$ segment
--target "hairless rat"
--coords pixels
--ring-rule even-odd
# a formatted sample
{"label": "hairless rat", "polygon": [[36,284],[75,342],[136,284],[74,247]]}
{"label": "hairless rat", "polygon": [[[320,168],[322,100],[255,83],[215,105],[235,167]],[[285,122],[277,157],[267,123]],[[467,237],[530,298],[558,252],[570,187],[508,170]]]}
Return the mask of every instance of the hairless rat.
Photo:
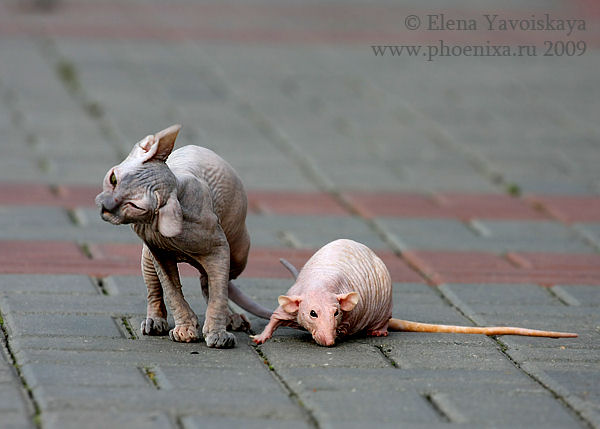
{"label": "hairless rat", "polygon": [[370,336],[387,336],[389,331],[465,333],[471,334],[539,336],[546,337],[578,337],[575,333],[544,331],[512,327],[469,327],[420,323],[392,318],[392,284],[389,272],[382,260],[368,247],[360,243],[346,239],[338,239],[324,246],[311,257],[299,273],[288,261],[281,261],[297,279],[286,295],[279,296],[278,305],[262,333],[252,337],[255,343],[261,344],[268,340],[279,326],[286,326],[308,330],[318,344],[324,346],[333,346],[337,339],[363,332]]}

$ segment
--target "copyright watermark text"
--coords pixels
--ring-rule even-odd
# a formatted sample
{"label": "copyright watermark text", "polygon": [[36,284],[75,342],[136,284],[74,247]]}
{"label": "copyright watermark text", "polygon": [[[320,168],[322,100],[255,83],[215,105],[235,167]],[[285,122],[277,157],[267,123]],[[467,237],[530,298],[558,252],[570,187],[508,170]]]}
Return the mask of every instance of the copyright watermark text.
{"label": "copyright watermark text", "polygon": [[[420,57],[430,61],[438,57],[528,57],[543,56],[547,57],[580,56],[587,51],[587,42],[581,38],[581,33],[586,31],[586,20],[577,18],[560,18],[548,13],[518,18],[495,13],[483,14],[471,18],[453,17],[444,13],[416,15],[411,14],[404,17],[404,26],[407,30],[426,32],[430,35],[436,34],[441,37],[435,42],[427,44],[371,45],[374,56],[397,56]],[[490,39],[507,40],[501,37],[502,32],[520,33],[516,36],[507,39],[514,39],[529,32],[541,32],[549,37],[541,42],[539,37],[534,37],[536,44],[508,44],[492,42],[483,37],[484,42],[472,43],[456,41],[456,36],[452,37],[453,43],[443,40],[444,35],[460,33],[467,36],[472,32],[477,32],[480,40],[482,35],[490,34]]]}

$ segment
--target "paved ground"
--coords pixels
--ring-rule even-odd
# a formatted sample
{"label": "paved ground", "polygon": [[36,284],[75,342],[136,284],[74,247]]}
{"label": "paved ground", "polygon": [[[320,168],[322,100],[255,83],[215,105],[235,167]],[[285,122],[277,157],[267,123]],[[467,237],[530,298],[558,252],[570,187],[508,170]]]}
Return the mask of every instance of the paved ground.
{"label": "paved ground", "polygon": [[[46,12],[31,5],[44,2],[8,0],[0,3],[0,344],[0,428],[367,427],[600,427],[600,161],[599,8],[594,0],[509,2],[455,2],[307,2],[258,0],[249,2],[62,1]],[[386,261],[394,281],[394,314],[403,318],[466,325],[506,324],[579,332],[580,338],[564,340],[396,333],[386,338],[350,340],[328,349],[315,345],[307,334],[282,328],[266,345],[254,347],[246,334],[237,334],[239,346],[232,350],[210,350],[203,344],[180,344],[140,335],[139,326],[145,311],[145,288],[138,272],[140,245],[131,230],[102,223],[92,202],[107,169],[121,160],[134,142],[175,122],[185,125],[178,145],[193,143],[209,147],[230,161],[242,176],[250,197],[248,224],[253,243],[249,266],[237,283],[258,302],[271,307],[292,282],[277,260],[281,255],[300,265],[324,243],[342,236],[368,244]],[[445,45],[537,46],[536,56],[439,56],[375,55],[374,44],[439,46]],[[503,19],[583,19],[585,28],[568,29],[488,30],[484,13]],[[202,319],[205,308],[193,270],[182,267],[186,295]],[[448,19],[475,20],[476,30],[450,30]],[[426,29],[429,19],[446,21],[445,30]],[[420,17],[422,28],[410,31],[407,15]],[[255,333],[265,322],[252,318]]]}

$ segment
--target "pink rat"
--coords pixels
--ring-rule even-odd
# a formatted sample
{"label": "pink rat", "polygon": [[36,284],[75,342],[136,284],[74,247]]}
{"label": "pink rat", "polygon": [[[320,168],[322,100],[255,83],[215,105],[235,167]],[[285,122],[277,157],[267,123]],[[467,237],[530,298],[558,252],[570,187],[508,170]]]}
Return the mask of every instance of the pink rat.
{"label": "pink rat", "polygon": [[288,261],[281,260],[297,279],[286,295],[278,297],[279,306],[273,313],[269,322],[261,334],[252,337],[255,343],[261,344],[268,340],[279,326],[287,326],[307,330],[318,344],[324,346],[333,346],[337,339],[364,332],[368,336],[387,336],[389,331],[466,333],[470,334],[538,336],[545,337],[578,337],[575,333],[543,331],[512,327],[469,327],[420,323],[391,318],[392,314],[392,284],[389,272],[382,260],[368,247],[360,243],[346,239],[339,239],[324,246],[311,257],[299,273]]}

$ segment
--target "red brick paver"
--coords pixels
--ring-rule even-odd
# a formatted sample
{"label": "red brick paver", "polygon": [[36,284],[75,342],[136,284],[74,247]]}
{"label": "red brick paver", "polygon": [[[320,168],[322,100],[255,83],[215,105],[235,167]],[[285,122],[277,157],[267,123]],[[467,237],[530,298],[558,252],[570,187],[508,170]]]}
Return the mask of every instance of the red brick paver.
{"label": "red brick paver", "polygon": [[361,215],[371,218],[379,216],[390,217],[437,218],[452,218],[466,220],[477,218],[486,219],[512,219],[529,220],[550,219],[549,215],[537,209],[535,205],[524,200],[501,194],[442,193],[428,196],[422,194],[402,193],[364,193],[350,192],[343,194]]}
{"label": "red brick paver", "polygon": [[600,222],[600,196],[539,196],[536,195],[527,197],[528,200],[542,208],[553,217],[561,221],[569,223],[574,222]]}
{"label": "red brick paver", "polygon": [[486,252],[425,251],[406,251],[403,255],[413,266],[429,278],[431,282],[437,285],[444,283],[531,283],[547,286],[556,284],[577,285],[600,285],[600,254],[569,254],[524,252],[510,253],[504,256]]}

